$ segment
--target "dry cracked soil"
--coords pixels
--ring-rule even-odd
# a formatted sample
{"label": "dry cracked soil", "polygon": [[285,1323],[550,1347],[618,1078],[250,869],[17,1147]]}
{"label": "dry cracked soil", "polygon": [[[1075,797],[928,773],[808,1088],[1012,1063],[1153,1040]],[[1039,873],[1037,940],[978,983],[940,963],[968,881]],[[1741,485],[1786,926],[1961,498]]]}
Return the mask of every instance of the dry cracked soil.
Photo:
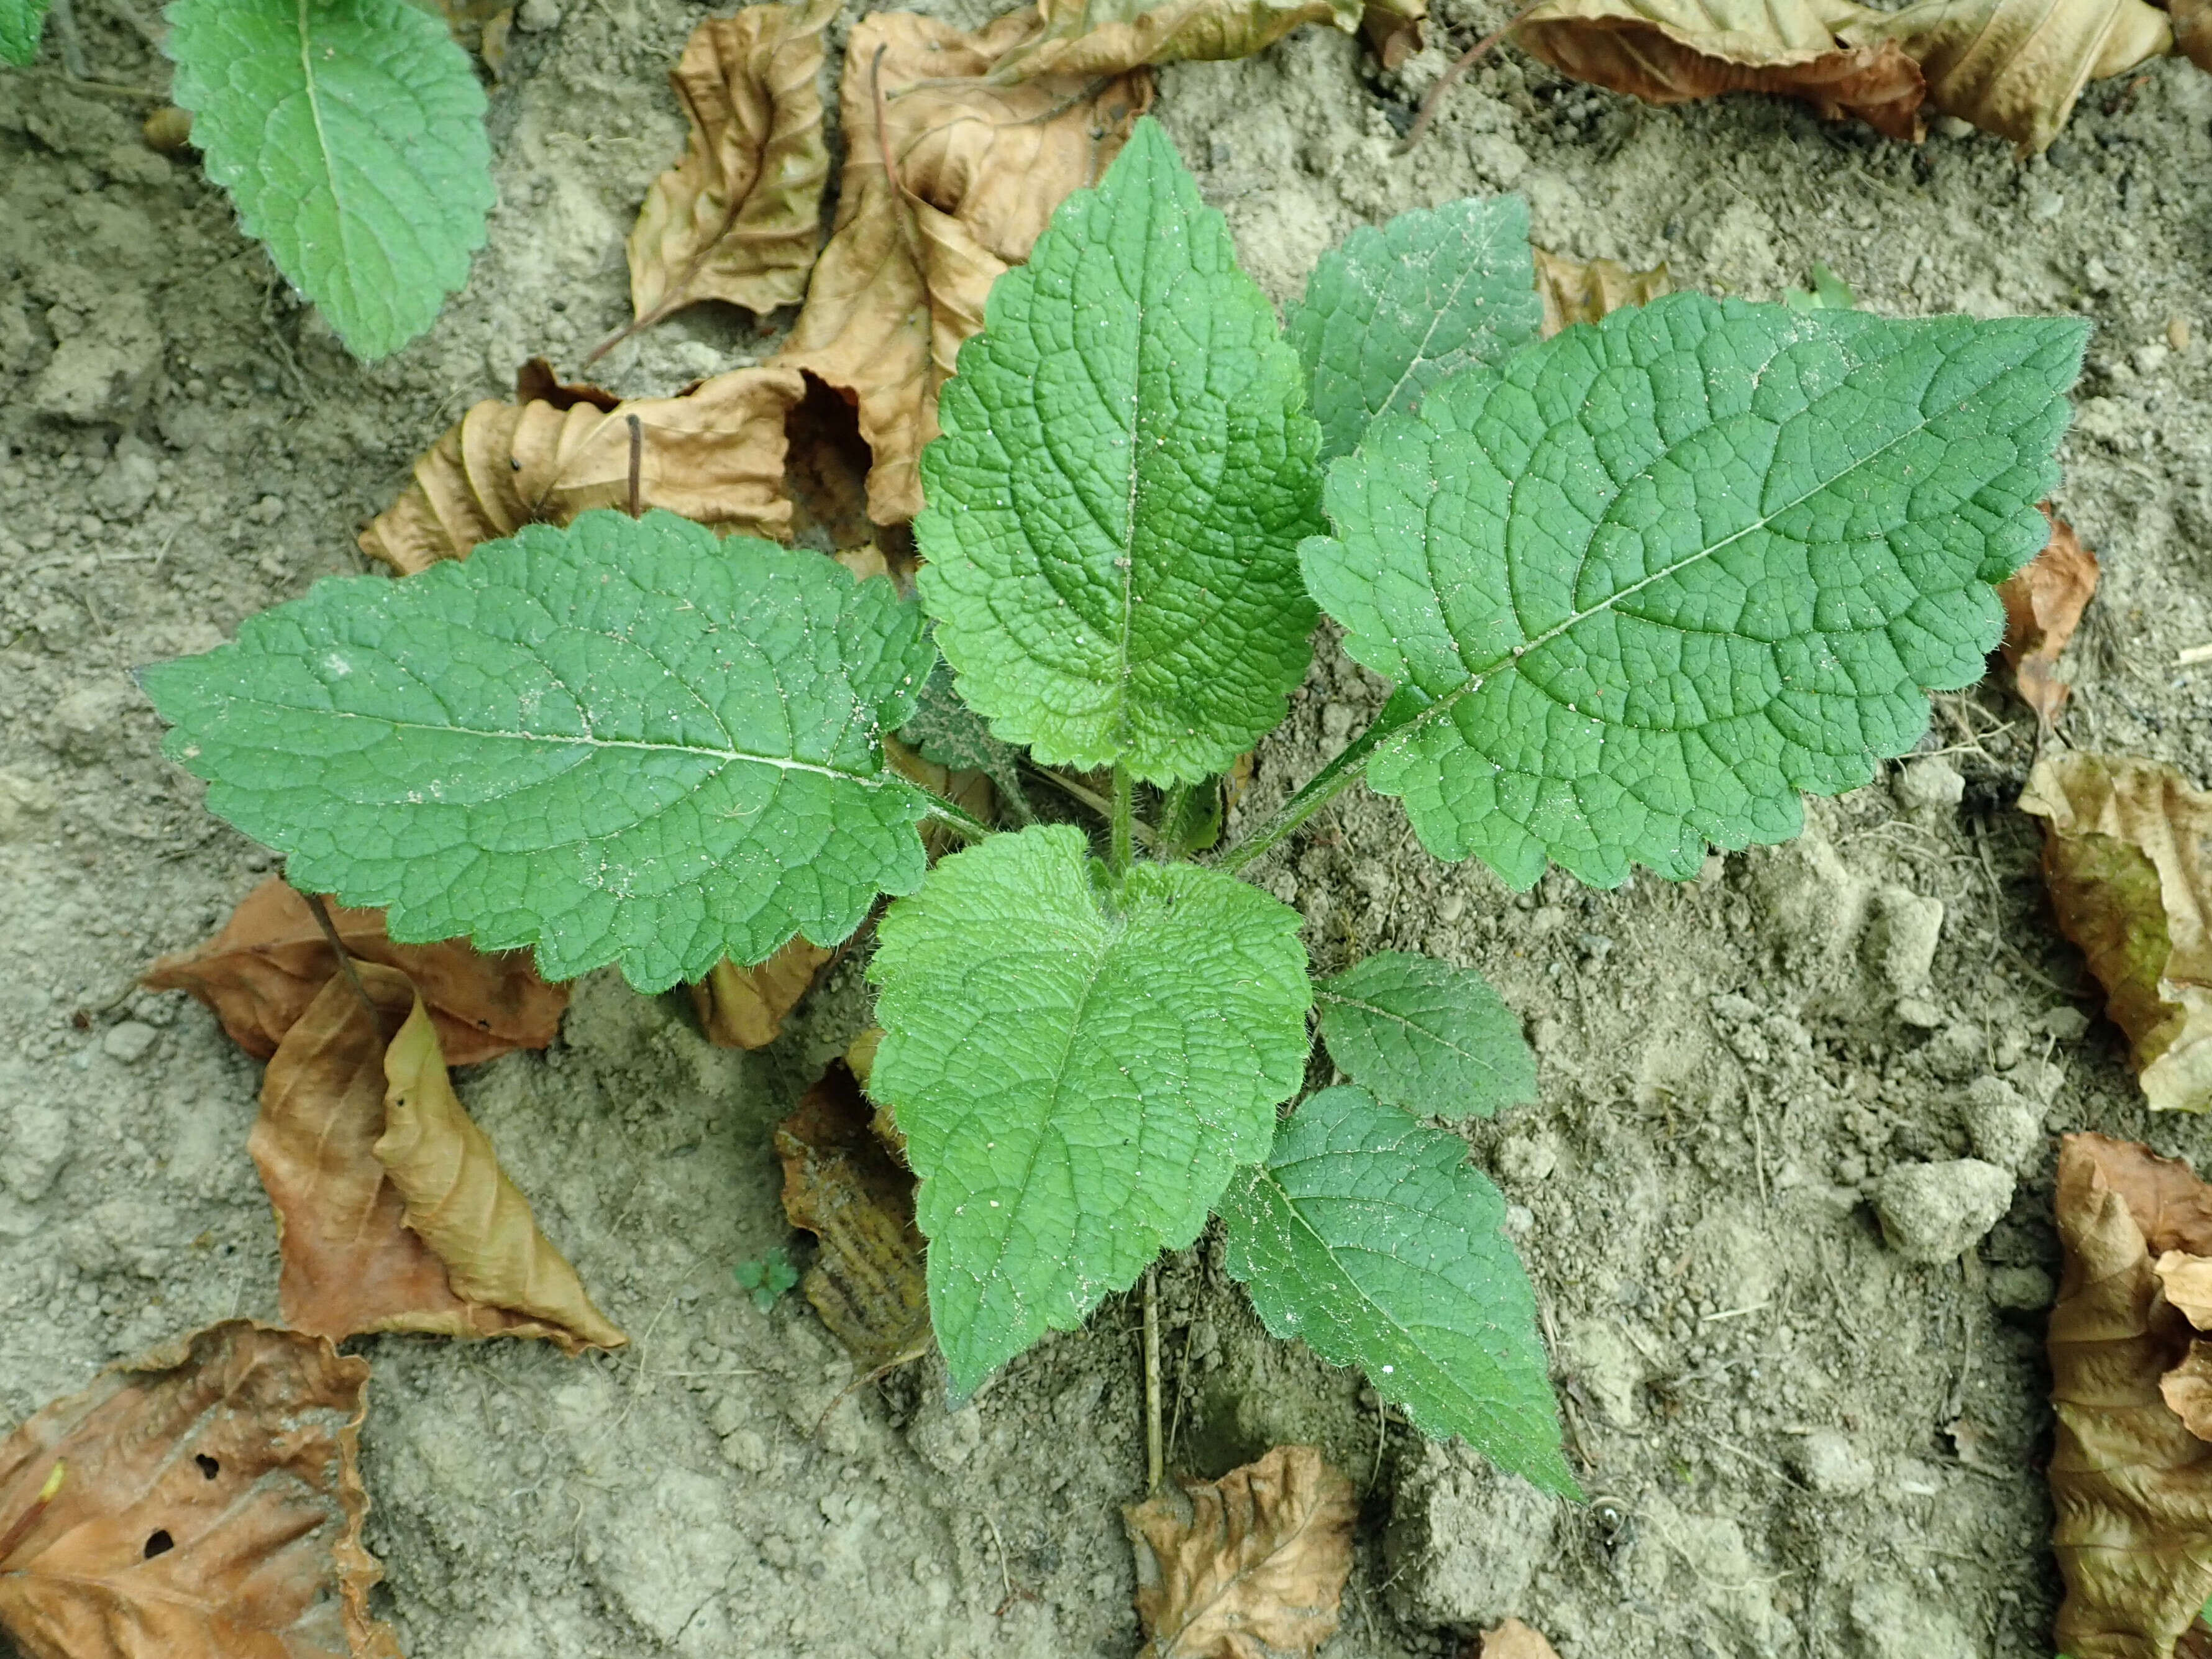
{"label": "dry cracked soil", "polygon": [[[1540,1060],[1541,1100],[1473,1133],[1531,1265],[1586,1505],[1559,1505],[1407,1431],[1349,1375],[1261,1334],[1204,1239],[1162,1278],[1175,1463],[1210,1476],[1285,1440],[1318,1443],[1360,1489],[1358,1557],[1330,1659],[1455,1652],[1472,1628],[1513,1613],[1549,1632],[1565,1659],[2047,1659],[2053,1605],[2041,1332],[2055,1278],[2051,1134],[2092,1124],[2212,1165],[2203,1121],[2148,1121],[2077,957],[2055,934],[2035,872],[2035,829],[2012,805],[2035,747],[2033,720],[1995,684],[1937,699],[1922,755],[1811,814],[1802,842],[1711,860],[1698,880],[1591,892],[1555,876],[1526,896],[1423,854],[1394,806],[1353,795],[1256,873],[1301,912],[1320,969],[1380,947],[1425,950],[1483,969],[1522,1016]],[[148,958],[202,938],[270,867],[164,760],[133,666],[215,644],[247,613],[362,563],[353,538],[441,428],[541,351],[565,371],[627,313],[622,240],[647,181],[682,143],[665,71],[702,9],[678,0],[527,0],[491,112],[500,202],[469,287],[422,342],[363,369],[294,298],[195,167],[142,143],[143,102],[72,87],[53,59],[0,83],[0,1416],[13,1420],[166,1334],[233,1313],[275,1315],[275,1231],[244,1146],[259,1073],[198,1005],[133,985]],[[1120,1303],[1022,1358],[969,1407],[949,1414],[931,1361],[865,1388],[799,1297],[757,1310],[731,1269],[787,1242],[769,1129],[867,1016],[858,963],[843,961],[774,1048],[752,1055],[703,1042],[682,999],[638,999],[605,974],[582,982],[557,1043],[468,1073],[465,1097],[630,1347],[577,1362],[542,1346],[378,1339],[364,1452],[386,1611],[415,1659],[1131,1655],[1139,1643],[1119,1510],[1143,1482],[1137,1317]],[[1990,137],[1940,133],[1913,148],[1757,97],[1656,110],[1577,85],[1506,50],[1469,77],[1416,155],[1394,154],[1414,103],[1497,9],[1446,0],[1430,48],[1388,74],[1352,40],[1311,27],[1253,60],[1166,70],[1158,107],[1265,289],[1286,301],[1318,253],[1355,226],[1468,192],[1522,191],[1547,247],[1671,267],[1676,283],[1771,299],[1825,262],[1880,312],[2078,312],[2096,323],[2057,504],[2105,559],[2105,585],[2070,654],[2067,740],[2164,759],[2212,782],[2212,665],[2175,666],[2212,625],[2212,78],[2176,60],[2093,88],[2048,155],[2025,163]],[[1974,1151],[2018,1177],[2005,1217],[1964,1257],[1926,1266],[1886,1246],[1869,1200],[1885,1171]],[[623,346],[600,367],[620,391],[657,393],[772,349],[779,319],[702,307]],[[1326,641],[1243,810],[1265,810],[1364,723],[1382,689]],[[158,89],[167,76],[136,0],[80,0],[76,28],[100,80]],[[972,26],[988,9],[950,0],[927,9]]]}

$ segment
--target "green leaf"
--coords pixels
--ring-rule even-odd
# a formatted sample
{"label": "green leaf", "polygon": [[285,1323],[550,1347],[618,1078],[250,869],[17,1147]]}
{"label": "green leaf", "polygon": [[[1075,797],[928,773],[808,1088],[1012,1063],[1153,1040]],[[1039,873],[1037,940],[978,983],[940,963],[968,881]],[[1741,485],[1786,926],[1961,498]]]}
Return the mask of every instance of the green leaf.
{"label": "green leaf", "polygon": [[1322,1028],[1330,1057],[1353,1082],[1384,1100],[1424,1115],[1464,1119],[1536,1098],[1536,1070],[1517,1018],[1481,975],[1428,957],[1404,952],[1379,952],[1315,988]]}
{"label": "green leaf", "polygon": [[713,532],[663,511],[637,520],[596,510],[562,531],[538,525],[400,581],[374,576],[325,580],[302,599],[247,618],[232,645],[144,672],[143,685],[174,729],[166,750],[209,784],[208,805],[250,836],[289,854],[293,884],[387,910],[392,938],[418,942],[469,933],[483,950],[535,946],[542,972],[561,980],[613,961],[643,991],[703,977],[720,958],[759,962],[797,933],[825,945],[850,934],[880,891],[912,892],[925,872],[917,823],[930,798],[885,767],[878,733],[906,720],[930,660],[921,616],[881,578],[863,583],[819,555]]}
{"label": "green leaf", "polygon": [[191,135],[210,177],[233,194],[245,232],[265,242],[277,267],[318,307],[356,356],[370,362],[392,352],[428,329],[447,295],[465,284],[494,198],[483,118],[486,102],[467,56],[451,39],[443,18],[399,0],[174,0],[166,50],[176,64],[172,97],[193,115]]}
{"label": "green leaf", "polygon": [[20,67],[29,65],[37,57],[49,0],[0,0],[0,61]]}
{"label": "green leaf", "polygon": [[1509,196],[1465,199],[1401,214],[1379,228],[1362,227],[1318,260],[1286,333],[1310,374],[1314,410],[1323,428],[1323,459],[1351,453],[1376,415],[1409,411],[1429,386],[1468,365],[1494,362],[1537,338],[1543,307],[1536,292],[1526,201]]}
{"label": "green leaf", "polygon": [[1815,262],[1811,270],[1812,288],[1808,289],[1788,289],[1783,294],[1784,303],[1795,310],[1847,309],[1856,307],[1856,297],[1851,288],[1823,263]]}
{"label": "green leaf", "polygon": [[1678,879],[1696,872],[1706,848],[1785,841],[1802,828],[1801,790],[1834,794],[1869,781],[1877,759],[1909,750],[1929,719],[1924,690],[1970,684],[2002,631],[1993,586],[2044,545],[2049,526],[2034,506],[2058,481],[2054,459],[2088,325],[2074,319],[1901,320],[1677,295],[1564,332],[1495,368],[1473,368],[1431,389],[1415,418],[1384,416],[1330,475],[1327,501],[1338,535],[1304,544],[1306,579],[1357,661],[1432,699],[1369,760],[1370,787],[1401,798],[1422,842],[1440,858],[1479,857],[1523,889],[1553,860],[1587,883],[1616,885],[1638,861]]}
{"label": "green leaf", "polygon": [[950,667],[939,656],[918,693],[915,712],[898,734],[927,761],[951,769],[979,771],[990,780],[1000,800],[1023,823],[1035,819],[1019,775],[1019,750],[993,738],[986,722],[959,701]]}
{"label": "green leaf", "polygon": [[943,432],[921,459],[927,506],[914,524],[925,564],[917,583],[963,697],[1005,741],[1029,745],[1041,763],[1086,769],[1121,763],[1147,782],[1192,781],[1222,770],[1285,715],[1287,693],[1304,674],[1314,613],[1296,568],[1298,539],[1319,528],[1318,428],[1304,410],[1303,377],[1264,295],[1238,268],[1222,215],[1206,207],[1163,131],[1143,119],[1097,187],[1068,196],[1024,264],[992,286],[982,332],[965,343],[938,409]]}
{"label": "green leaf", "polygon": [[1300,1340],[1328,1363],[1359,1367],[1376,1390],[1431,1437],[1462,1437],[1495,1464],[1556,1492],[1580,1495],[1559,1445],[1559,1425],[1529,1283],[1502,1225],[1505,1204],[1492,1182],[1466,1162],[1466,1145],[1357,1090],[1339,1086],[1310,1097],[1282,1126],[1265,1165],[1238,1175],[1223,1206],[1229,1273],[1246,1285],[1264,1324],[1277,1337]]}
{"label": "green leaf", "polygon": [[1277,1104],[1295,1091],[1304,1073],[1310,991],[1296,912],[1236,878],[1187,864],[1138,864],[1116,894],[1078,830],[1057,825],[1001,835],[939,862],[920,893],[889,908],[870,968],[884,1034],[869,1080],[871,1096],[891,1107],[918,1176],[917,1219],[927,1239],[931,1319],[958,1398],[1050,1329],[1072,1329],[1108,1293],[1128,1287],[1161,1249],[1188,1245],[1237,1165],[1264,1156]]}

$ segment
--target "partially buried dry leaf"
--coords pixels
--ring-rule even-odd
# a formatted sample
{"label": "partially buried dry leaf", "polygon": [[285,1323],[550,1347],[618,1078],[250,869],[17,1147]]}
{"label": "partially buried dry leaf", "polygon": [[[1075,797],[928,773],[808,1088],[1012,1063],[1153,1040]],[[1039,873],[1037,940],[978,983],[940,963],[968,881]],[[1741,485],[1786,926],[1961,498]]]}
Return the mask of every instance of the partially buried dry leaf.
{"label": "partially buried dry leaf", "polygon": [[1037,23],[1027,9],[1000,18],[974,35],[909,13],[876,13],[855,26],[848,47],[841,95],[846,149],[836,228],[812,273],[805,304],[777,364],[809,372],[854,401],[860,435],[872,453],[866,491],[868,515],[879,526],[908,520],[921,506],[917,457],[936,431],[937,389],[952,372],[959,344],[981,328],[987,291],[1000,271],[1024,260],[1054,210],[1071,191],[1096,182],[1150,100],[1146,75],[1051,75],[1004,87],[982,79]]}
{"label": "partially buried dry leaf", "polygon": [[1931,104],[1944,112],[2014,140],[2023,154],[2042,152],[2062,129],[2087,82],[2121,73],[2172,49],[2172,33],[2166,15],[2140,0],[1923,0],[1893,13],[1854,8],[1856,15],[1838,31],[1845,40],[1858,47],[1898,46],[1920,64]]}
{"label": "partially buried dry leaf", "polygon": [[360,1537],[368,1504],[356,1463],[368,1363],[339,1355],[325,1339],[229,1320],[104,1372],[86,1391],[44,1407],[0,1445],[0,1626],[33,1659],[399,1659],[391,1630],[368,1613],[366,1596],[382,1572]]}
{"label": "partially buried dry leaf", "polygon": [[874,1371],[921,1354],[930,1340],[923,1244],[915,1220],[914,1179],[871,1128],[872,1108],[848,1066],[835,1061],[793,1114],[777,1127],[774,1139],[784,1169],[784,1207],[791,1223],[817,1234],[821,1248],[803,1283],[805,1295],[864,1371]]}
{"label": "partially buried dry leaf", "polygon": [[713,377],[675,397],[617,403],[611,410],[579,388],[570,398],[477,403],[416,463],[414,483],[360,535],[361,548],[406,575],[537,521],[564,525],[587,508],[628,506],[632,416],[640,422],[640,508],[659,507],[720,530],[781,538],[789,527],[791,507],[783,493],[786,413],[802,395],[801,377],[787,368],[748,368]]}
{"label": "partially buried dry leaf", "polygon": [[717,1045],[756,1048],[766,1047],[780,1035],[782,1020],[811,986],[818,970],[833,952],[796,936],[763,963],[744,967],[724,959],[702,980],[690,987],[695,1010],[704,1034]]}
{"label": "partially buried dry leaf", "polygon": [[[503,1335],[549,1338],[572,1352],[587,1346],[618,1346],[623,1336],[598,1313],[567,1263],[537,1231],[526,1203],[499,1171],[489,1143],[460,1109],[434,1060],[436,1035],[407,976],[369,963],[356,969],[379,1017],[374,1023],[349,981],[334,976],[284,1037],[264,1076],[260,1109],[247,1144],[277,1216],[280,1251],[279,1304],[289,1324],[332,1339],[373,1331],[407,1331],[463,1337]],[[386,1149],[387,1133],[408,1121],[392,1104],[403,1086],[436,1098],[427,1127]],[[447,1253],[465,1266],[489,1257],[500,1265],[465,1273],[450,1266]]]}
{"label": "partially buried dry leaf", "polygon": [[1533,248],[1537,289],[1544,309],[1540,334],[1547,338],[1574,323],[1594,323],[1622,307],[1644,304],[1671,292],[1671,278],[1666,264],[1638,272],[1616,261],[1601,258],[1583,262],[1569,259],[1540,248]]}
{"label": "partially buried dry leaf", "polygon": [[2080,541],[2070,525],[2043,505],[2051,526],[2051,536],[2040,555],[2001,584],[1998,592],[2006,611],[2007,626],[2000,650],[2014,672],[2016,692],[2037,714],[2040,727],[2048,732],[2071,690],[2068,682],[2055,678],[2053,666],[2072,637],[2097,586],[2100,568],[2095,554]]}
{"label": "partially buried dry leaf", "polygon": [[1830,119],[1854,114],[1892,138],[1920,138],[1923,77],[1910,54],[1892,40],[1839,42],[1836,25],[1862,12],[1849,0],[1551,0],[1515,24],[1514,36],[1525,48],[1571,76],[1660,105],[1741,90],[1799,97]]}
{"label": "partially buried dry leaf", "polygon": [[992,70],[992,79],[1001,82],[1046,75],[1117,75],[1146,65],[1161,65],[1179,61],[1231,59],[1259,52],[1305,23],[1328,23],[1349,34],[1359,28],[1365,9],[1362,0],[1164,0],[1147,5],[1141,0],[1037,0],[1024,34]]}
{"label": "partially buried dry leaf", "polygon": [[1483,1633],[1474,1659],[1558,1659],[1557,1652],[1541,1634],[1518,1619],[1508,1619],[1501,1625]]}
{"label": "partially buried dry leaf", "polygon": [[2057,921],[2106,990],[2106,1012],[2128,1035],[2140,1085],[2153,1109],[2203,1111],[2212,1108],[2212,796],[2198,791],[2171,767],[2136,758],[2072,751],[2045,755],[2032,773],[2020,802],[2022,810],[2046,819],[2043,866]]}
{"label": "partially buried dry leaf", "polygon": [[2166,1659],[2212,1591],[2212,1443],[2195,1434],[2169,1405],[2168,1382],[2186,1387],[2204,1361],[2186,1320],[2162,1295],[2154,1257],[2212,1255],[2212,1192],[2180,1161],[2161,1158],[2135,1144],[2086,1133],[2062,1138],[2055,1204],[2066,1265],[2047,1334],[2057,1432],[2048,1474],[2057,1516],[2052,1542],[2068,1590],[2057,1620],[2057,1648],[2075,1659]]}
{"label": "partially buried dry leaf", "polygon": [[1137,1609],[1149,1639],[1143,1659],[1270,1659],[1273,1654],[1312,1654],[1338,1627],[1341,1595],[1351,1565],[1351,1533],[1357,1512],[1350,1481],[1310,1446],[1282,1446],[1212,1482],[1179,1480],[1183,1502],[1164,1491],[1123,1512],[1138,1565]]}
{"label": "partially buried dry leaf", "polygon": [[634,312],[640,325],[698,301],[713,298],[761,313],[801,299],[818,240],[821,196],[830,172],[817,79],[824,58],[823,29],[840,9],[839,0],[792,0],[744,7],[733,15],[707,18],[696,27],[670,77],[690,127],[689,147],[681,161],[652,184],[628,243]]}
{"label": "partially buried dry leaf", "polygon": [[[267,1059],[337,969],[336,959],[306,900],[281,878],[270,877],[246,896],[218,933],[196,948],[157,958],[141,980],[150,989],[184,989],[213,1010],[233,1040],[258,1058]],[[330,915],[350,956],[399,969],[419,988],[452,1065],[474,1064],[517,1048],[544,1048],[555,1036],[569,994],[567,984],[549,984],[538,975],[527,951],[480,953],[463,939],[429,945],[402,945],[387,939],[383,911],[329,905]]]}

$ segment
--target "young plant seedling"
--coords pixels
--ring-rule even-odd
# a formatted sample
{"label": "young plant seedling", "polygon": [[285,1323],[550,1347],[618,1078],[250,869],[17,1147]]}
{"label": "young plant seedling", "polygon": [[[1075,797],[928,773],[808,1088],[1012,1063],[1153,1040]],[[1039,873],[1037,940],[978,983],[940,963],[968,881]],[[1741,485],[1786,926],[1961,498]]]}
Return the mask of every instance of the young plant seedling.
{"label": "young plant seedling", "polygon": [[[554,978],[615,962],[641,991],[768,955],[793,934],[834,943],[890,894],[869,969],[884,1032],[869,1088],[894,1114],[916,1175],[933,1327],[957,1398],[1049,1330],[1068,1328],[1218,1215],[1229,1261],[1268,1328],[1366,1376],[1425,1432],[1463,1436],[1502,1467],[1571,1492],[1528,1282],[1503,1230],[1504,1201],[1437,1121],[1530,1100],[1535,1072],[1514,1017],[1479,975],[1427,957],[1386,952],[1313,983],[1294,910],[1237,875],[1354,781],[1400,799],[1425,847],[1528,887],[1553,864],[1601,887],[1799,832],[1802,793],[1850,789],[1922,734],[1928,690],[1970,684],[2002,626],[1992,586],[2036,552],[2086,326],[2075,319],[1916,319],[1674,295],[1539,342],[1525,209],[1510,198],[1409,214],[1325,257],[1285,335],[1158,125],[1144,121],[1097,186],[1067,199],[1024,264],[1001,277],[941,399],[942,434],[925,454],[918,605],[821,558],[653,514],[534,528],[404,580],[337,579],[243,625],[234,644],[147,672],[175,758],[208,781],[210,807],[288,856],[297,884],[386,909],[393,938],[531,948]],[[1307,667],[1317,606],[1340,626],[1345,650],[1396,687],[1376,723],[1242,838],[1200,862],[1183,854],[1190,800],[1279,722]],[[890,769],[881,736],[918,720],[941,752],[1011,772],[1012,752],[1112,777],[1101,836],[1063,823],[996,832]],[[1348,1081],[1298,1103],[1314,1012],[1330,1056]],[[927,869],[917,825],[933,817],[974,842]]]}
{"label": "young plant seedling", "polygon": [[776,1302],[799,1283],[799,1275],[783,1246],[772,1247],[763,1256],[739,1262],[732,1268],[734,1281],[749,1294],[756,1307],[764,1312],[773,1308]]}

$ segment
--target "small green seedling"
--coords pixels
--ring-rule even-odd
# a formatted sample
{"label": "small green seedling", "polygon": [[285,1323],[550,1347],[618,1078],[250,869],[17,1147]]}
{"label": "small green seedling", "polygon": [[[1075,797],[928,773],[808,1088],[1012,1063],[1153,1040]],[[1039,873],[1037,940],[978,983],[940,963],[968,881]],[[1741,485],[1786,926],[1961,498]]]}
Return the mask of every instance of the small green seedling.
{"label": "small green seedling", "polygon": [[[388,0],[171,0],[164,50],[175,64],[172,97],[192,115],[191,143],[203,153],[208,176],[231,193],[246,233],[264,241],[276,267],[321,313],[350,351],[367,362],[386,356],[429,328],[447,295],[465,283],[494,198],[483,95],[471,63],[434,9]],[[0,63],[27,66],[38,53],[49,0],[0,0]]]}
{"label": "small green seedling", "polygon": [[740,1262],[732,1270],[737,1284],[749,1292],[755,1305],[763,1312],[769,1310],[781,1297],[796,1285],[799,1278],[783,1246],[774,1247],[762,1257]]}
{"label": "small green seedling", "polygon": [[[869,968],[884,1036],[869,1088],[894,1114],[916,1175],[933,1324],[957,1399],[1048,1331],[1070,1328],[1218,1216],[1229,1264],[1269,1328],[1365,1375],[1413,1423],[1558,1491],[1572,1491],[1533,1301],[1498,1194],[1440,1126],[1532,1099],[1536,1075],[1516,1019],[1479,975],[1420,956],[1384,953],[1315,982],[1294,909],[1238,875],[1353,781],[1401,800],[1422,844],[1528,888],[1553,864],[1595,885],[1696,874],[1708,853],[1797,835],[1802,795],[1856,787],[1924,732],[1928,690],[1973,682],[2002,627],[1993,586],[2037,551],[2087,325],[2073,319],[1897,319],[1676,295],[1540,342],[1525,207],[1510,198],[1410,213],[1324,257],[1285,334],[1159,126],[1143,121],[1097,187],[1070,197],[962,349],[923,467],[919,604],[821,558],[653,514],[536,527],[406,580],[341,578],[243,624],[234,644],[146,672],[174,757],[208,782],[210,807],[286,855],[297,885],[386,909],[394,938],[528,948],[556,979],[613,963],[647,993],[805,938],[842,940],[890,894]],[[1194,860],[1214,826],[1189,804],[1283,719],[1324,611],[1352,657],[1395,686],[1375,724],[1239,840]],[[890,768],[881,740],[897,730],[947,763],[1100,769],[1113,780],[1099,834],[1063,823],[995,831]],[[1344,1083],[1281,1111],[1304,1083],[1313,1016]],[[933,818],[974,843],[927,867],[917,826]]]}

